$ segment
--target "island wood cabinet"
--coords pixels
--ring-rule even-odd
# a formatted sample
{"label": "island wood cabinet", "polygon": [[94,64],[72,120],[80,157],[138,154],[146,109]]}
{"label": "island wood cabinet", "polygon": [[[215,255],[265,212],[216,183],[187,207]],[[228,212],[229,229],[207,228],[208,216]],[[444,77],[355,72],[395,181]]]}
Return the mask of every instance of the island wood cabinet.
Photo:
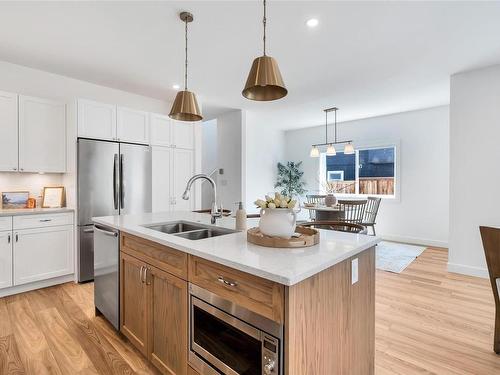
{"label": "island wood cabinet", "polygon": [[188,304],[187,273],[187,254],[128,235],[121,235],[121,263],[120,274],[121,298],[120,302],[121,314],[121,331],[163,374],[176,375],[188,375],[187,361],[188,339]]}
{"label": "island wood cabinet", "polygon": [[[154,243],[122,232],[121,265],[121,331],[162,373],[172,375],[200,375],[188,365],[188,325],[189,317],[187,280],[228,300],[282,324],[284,331],[284,375],[318,375],[335,374],[374,375],[375,333],[375,252],[374,246],[292,286],[286,286]],[[352,259],[358,259],[359,279],[352,284]],[[230,282],[220,282],[221,278]]]}

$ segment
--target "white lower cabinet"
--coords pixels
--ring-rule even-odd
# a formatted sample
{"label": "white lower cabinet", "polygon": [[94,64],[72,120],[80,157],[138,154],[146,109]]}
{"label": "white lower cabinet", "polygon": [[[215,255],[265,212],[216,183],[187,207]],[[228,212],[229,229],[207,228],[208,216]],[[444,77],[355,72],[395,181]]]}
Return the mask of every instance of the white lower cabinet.
{"label": "white lower cabinet", "polygon": [[64,226],[17,230],[13,231],[13,242],[14,246],[13,255],[13,269],[14,285],[19,285],[69,274],[73,273],[73,225],[66,225]]}
{"label": "white lower cabinet", "polygon": [[172,200],[171,192],[172,160],[173,149],[167,147],[153,146],[152,149],[152,202],[153,212],[165,212],[171,210]]}
{"label": "white lower cabinet", "polygon": [[12,253],[13,249],[12,236],[12,231],[7,231],[5,232],[0,232],[0,289],[13,286],[12,267]]}
{"label": "white lower cabinet", "polygon": [[[158,146],[152,146],[152,199],[154,212],[177,211],[189,211],[194,209],[195,205],[195,185],[192,189],[189,200],[183,200],[182,195],[185,189],[187,182],[194,174],[194,154],[193,150],[180,149]],[[197,185],[202,182],[196,182]]]}
{"label": "white lower cabinet", "polygon": [[[173,166],[172,168],[174,177],[172,181],[173,210],[178,211],[192,211],[195,207],[195,192],[197,187],[193,185],[190,195],[190,200],[185,200],[181,198],[185,190],[187,182],[194,175],[194,156],[192,150],[174,149],[173,158]],[[201,184],[201,181],[196,181],[195,184]]]}

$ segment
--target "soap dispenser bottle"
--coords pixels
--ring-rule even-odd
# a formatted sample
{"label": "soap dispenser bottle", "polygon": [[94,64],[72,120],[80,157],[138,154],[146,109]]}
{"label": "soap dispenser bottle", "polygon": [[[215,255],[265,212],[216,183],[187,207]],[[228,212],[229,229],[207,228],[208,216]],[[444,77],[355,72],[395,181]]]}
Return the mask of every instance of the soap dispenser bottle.
{"label": "soap dispenser bottle", "polygon": [[247,215],[242,202],[238,202],[238,208],[235,215],[236,216],[236,220],[235,229],[239,231],[243,231],[247,229]]}

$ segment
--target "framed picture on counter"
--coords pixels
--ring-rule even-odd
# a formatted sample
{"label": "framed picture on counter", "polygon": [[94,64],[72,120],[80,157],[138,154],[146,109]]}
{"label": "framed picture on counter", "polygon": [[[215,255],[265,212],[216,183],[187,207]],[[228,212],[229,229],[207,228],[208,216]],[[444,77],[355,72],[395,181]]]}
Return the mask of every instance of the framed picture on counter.
{"label": "framed picture on counter", "polygon": [[64,194],[65,190],[64,187],[44,187],[43,194],[42,204],[42,208],[59,208],[63,207],[64,199]]}
{"label": "framed picture on counter", "polygon": [[18,191],[16,192],[2,192],[2,209],[21,209],[26,208],[29,195],[29,191]]}

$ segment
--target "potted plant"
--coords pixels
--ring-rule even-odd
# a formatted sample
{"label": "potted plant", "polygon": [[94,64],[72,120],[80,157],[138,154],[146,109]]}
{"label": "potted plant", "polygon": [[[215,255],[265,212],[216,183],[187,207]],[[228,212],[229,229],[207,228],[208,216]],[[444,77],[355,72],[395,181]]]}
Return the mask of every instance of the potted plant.
{"label": "potted plant", "polygon": [[274,187],[281,189],[280,192],[282,195],[290,197],[299,197],[303,195],[306,191],[303,187],[307,184],[301,179],[304,173],[301,169],[302,161],[298,162],[289,161],[285,164],[279,163],[277,165],[278,170],[277,177],[277,181]]}
{"label": "potted plant", "polygon": [[256,206],[260,209],[260,215],[259,228],[261,233],[268,236],[275,237],[290,238],[295,233],[296,223],[296,214],[294,210],[297,202],[289,197],[283,195],[278,192],[277,191],[273,197],[266,195],[264,200],[258,198],[255,202]]}

